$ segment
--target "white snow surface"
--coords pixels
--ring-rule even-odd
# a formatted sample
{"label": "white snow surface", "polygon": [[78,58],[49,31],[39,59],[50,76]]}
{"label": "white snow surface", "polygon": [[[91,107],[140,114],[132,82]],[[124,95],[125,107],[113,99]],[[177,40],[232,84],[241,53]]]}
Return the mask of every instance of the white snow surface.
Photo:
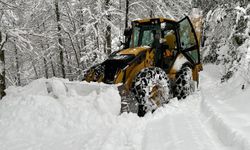
{"label": "white snow surface", "polygon": [[158,109],[153,113],[148,113],[145,117],[141,118],[132,113],[127,113],[119,114],[120,108],[120,97],[115,85],[110,85],[94,83],[78,82],[71,82],[67,80],[57,78],[36,80],[24,87],[10,87],[6,90],[7,94],[0,102],[0,150],[153,150],[165,150],[165,149],[178,150],[250,150],[250,99],[250,89],[247,85],[242,91],[242,80],[238,74],[232,79],[226,83],[220,85],[220,67],[212,65],[207,65],[201,74],[200,89],[186,99],[179,101],[175,98],[169,103]]}

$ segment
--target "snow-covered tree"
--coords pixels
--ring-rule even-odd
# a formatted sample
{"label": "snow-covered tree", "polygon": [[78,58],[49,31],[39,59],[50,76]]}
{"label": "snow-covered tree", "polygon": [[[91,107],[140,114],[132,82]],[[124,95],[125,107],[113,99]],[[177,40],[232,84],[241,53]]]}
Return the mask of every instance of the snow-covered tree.
{"label": "snow-covered tree", "polygon": [[222,76],[222,81],[229,79],[233,74],[235,72],[241,67],[246,51],[246,47],[244,50],[242,47],[246,43],[249,38],[248,27],[249,18],[249,14],[246,13],[249,11],[249,5],[241,7],[241,3],[224,2],[219,5],[215,6],[207,12],[205,22],[204,29],[205,44],[202,52],[205,63],[213,63],[220,64],[224,66],[224,70],[221,72]]}
{"label": "snow-covered tree", "polygon": [[[213,59],[213,62],[222,62],[228,58],[231,54],[219,57],[219,48],[223,45],[220,39],[227,42],[226,37],[231,34],[231,39],[225,44],[231,48],[228,49],[237,49],[240,45],[236,46],[235,44],[242,42],[242,35],[243,31],[230,31],[238,28],[233,24],[242,24],[244,16],[239,14],[241,11],[233,8],[237,6],[241,6],[245,8],[246,1],[240,0],[238,4],[232,4],[233,1],[218,1],[213,2],[205,0],[184,0],[180,1],[166,0],[145,0],[141,1],[133,0],[61,0],[39,0],[35,1],[31,0],[17,0],[13,1],[9,0],[1,0],[1,31],[4,38],[8,35],[8,40],[3,47],[5,53],[6,81],[6,85],[23,85],[35,79],[43,77],[49,78],[54,76],[68,78],[71,80],[77,79],[83,70],[103,60],[112,52],[119,49],[117,45],[123,38],[122,34],[127,25],[129,26],[131,21],[135,19],[142,19],[152,17],[164,17],[178,20],[190,13],[192,7],[200,7],[204,10],[204,14],[207,18],[205,24],[205,37],[204,60]],[[226,34],[216,35],[213,31],[213,27],[217,31]],[[230,17],[224,18],[223,14],[229,12]],[[226,68],[230,68],[229,64]]]}

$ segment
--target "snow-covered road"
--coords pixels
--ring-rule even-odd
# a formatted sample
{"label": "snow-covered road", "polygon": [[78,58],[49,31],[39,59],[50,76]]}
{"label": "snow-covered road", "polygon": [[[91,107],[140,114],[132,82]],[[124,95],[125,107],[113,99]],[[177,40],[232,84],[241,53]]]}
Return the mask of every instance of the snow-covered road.
{"label": "snow-covered road", "polygon": [[[116,87],[93,83],[90,84],[84,83],[73,84],[65,80],[59,79],[39,79],[24,87],[10,87],[7,91],[7,95],[0,103],[0,150],[109,150],[163,150],[167,149],[176,150],[250,150],[250,117],[249,102],[250,93],[249,89],[241,90],[240,85],[241,81],[237,80],[224,84],[219,84],[219,68],[212,66],[206,66],[204,70],[201,74],[201,85],[199,90],[185,100],[179,101],[175,98],[168,104],[156,110],[153,114],[149,113],[144,118],[140,118],[135,114],[125,114],[119,115],[120,107],[120,98]],[[62,83],[66,83],[72,87],[66,90]],[[49,94],[48,91],[54,91]]]}
{"label": "snow-covered road", "polygon": [[217,149],[218,145],[217,142],[215,143],[209,132],[206,128],[201,120],[200,105],[200,95],[196,94],[189,97],[188,101],[184,102],[180,102],[176,101],[166,107],[176,107],[171,110],[171,108],[164,108],[169,110],[168,111],[162,112],[157,112],[160,117],[155,116],[156,119],[154,119],[148,122],[145,132],[146,132],[144,139],[145,144],[143,146],[145,150],[150,150],[154,149],[159,150],[167,149],[182,150],[188,149],[197,150],[204,150]]}
{"label": "snow-covered road", "polygon": [[201,90],[202,96],[201,107],[201,111],[207,119],[207,123],[211,129],[212,129],[216,136],[224,146],[229,149],[244,150],[250,150],[250,108],[249,110],[250,102],[250,90],[248,86],[247,89],[241,89],[244,82],[242,79],[240,74],[238,73],[230,80],[226,83],[222,84],[219,83],[220,74],[220,68],[212,65],[210,66],[206,66],[205,70],[202,74],[202,81]]}

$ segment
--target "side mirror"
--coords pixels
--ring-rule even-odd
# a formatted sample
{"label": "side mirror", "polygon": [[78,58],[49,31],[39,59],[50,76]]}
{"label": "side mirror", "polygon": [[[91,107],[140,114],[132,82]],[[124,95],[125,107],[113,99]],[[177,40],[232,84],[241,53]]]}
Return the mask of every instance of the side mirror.
{"label": "side mirror", "polygon": [[124,31],[124,36],[126,36],[126,37],[132,34],[132,28],[126,28]]}

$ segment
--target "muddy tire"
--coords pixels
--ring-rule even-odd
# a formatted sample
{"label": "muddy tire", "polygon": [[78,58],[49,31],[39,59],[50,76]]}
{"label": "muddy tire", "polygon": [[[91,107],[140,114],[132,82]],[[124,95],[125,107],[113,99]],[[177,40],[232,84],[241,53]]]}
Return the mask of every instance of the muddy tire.
{"label": "muddy tire", "polygon": [[151,111],[152,112],[153,111],[163,104],[169,102],[170,94],[171,96],[170,85],[170,81],[167,76],[165,72],[160,68],[155,67],[151,67],[149,68],[145,68],[139,72],[135,78],[132,83],[132,92],[134,95],[138,103],[138,115],[140,116],[144,116],[147,112]]}
{"label": "muddy tire", "polygon": [[195,91],[195,84],[192,78],[192,69],[188,66],[184,66],[184,68],[183,66],[179,72],[177,72],[176,77],[174,96],[178,98],[178,100],[183,99],[184,99],[189,95]]}

